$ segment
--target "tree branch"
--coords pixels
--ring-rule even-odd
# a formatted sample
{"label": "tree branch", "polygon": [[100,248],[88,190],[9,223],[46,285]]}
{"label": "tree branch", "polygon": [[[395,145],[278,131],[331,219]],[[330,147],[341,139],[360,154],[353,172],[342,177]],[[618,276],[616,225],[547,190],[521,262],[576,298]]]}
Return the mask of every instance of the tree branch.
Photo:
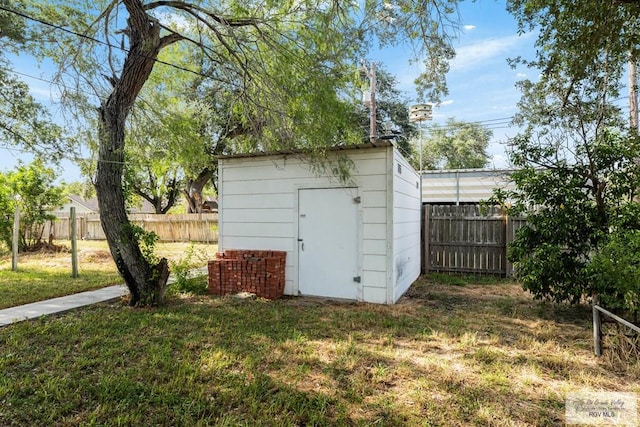
{"label": "tree branch", "polygon": [[167,7],[179,10],[185,11],[204,23],[208,23],[198,14],[202,14],[206,16],[219,24],[230,27],[255,26],[259,24],[261,20],[254,18],[225,18],[197,5],[181,1],[165,0],[155,2],[144,5],[144,9],[148,11],[162,7]]}
{"label": "tree branch", "polygon": [[[184,36],[180,34],[173,32],[172,33],[168,35],[161,38],[159,48],[160,50],[172,44],[182,40],[188,39]],[[167,28],[163,26],[162,26],[165,30]]]}

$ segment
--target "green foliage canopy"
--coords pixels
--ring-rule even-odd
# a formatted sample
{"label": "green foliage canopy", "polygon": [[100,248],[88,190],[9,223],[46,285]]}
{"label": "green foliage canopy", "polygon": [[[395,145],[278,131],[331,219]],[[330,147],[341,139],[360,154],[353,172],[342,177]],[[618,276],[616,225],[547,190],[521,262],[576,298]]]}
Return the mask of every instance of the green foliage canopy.
{"label": "green foliage canopy", "polygon": [[520,82],[523,95],[515,122],[525,129],[510,142],[510,160],[517,171],[511,175],[517,189],[509,193],[498,192],[497,199],[508,205],[512,214],[527,214],[528,225],[519,230],[509,252],[509,259],[515,263],[517,275],[525,287],[537,297],[562,302],[577,303],[585,297],[598,295],[608,308],[637,311],[640,301],[640,283],[637,279],[640,254],[637,250],[639,225],[637,206],[640,148],[636,130],[628,128],[622,110],[616,103],[624,84],[621,77],[630,51],[636,58],[640,34],[638,30],[639,2],[549,1],[511,0],[508,5],[519,21],[523,31],[535,28],[539,30],[537,59],[524,62],[543,71],[537,81]]}
{"label": "green foliage canopy", "polygon": [[429,126],[426,132],[427,136],[423,146],[423,169],[449,169],[482,168],[487,164],[488,157],[486,150],[492,135],[491,131],[485,128],[481,124],[456,120],[450,117],[444,125],[435,125]]}
{"label": "green foliage canopy", "polygon": [[0,141],[23,148],[37,155],[45,155],[51,160],[58,160],[72,149],[72,141],[63,139],[63,130],[57,125],[52,123],[50,116],[47,110],[33,98],[29,92],[29,87],[11,72],[9,61],[4,56],[5,52],[16,52],[25,46],[28,36],[27,26],[24,19],[3,9],[8,7],[15,8],[24,7],[24,2],[18,1],[0,0]]}

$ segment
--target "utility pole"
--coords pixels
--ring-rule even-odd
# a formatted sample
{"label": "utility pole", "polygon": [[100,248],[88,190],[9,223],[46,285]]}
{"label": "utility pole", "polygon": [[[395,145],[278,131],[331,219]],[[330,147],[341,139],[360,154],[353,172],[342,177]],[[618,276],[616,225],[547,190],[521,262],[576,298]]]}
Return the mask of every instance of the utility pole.
{"label": "utility pole", "polygon": [[629,93],[630,127],[637,132],[639,128],[638,96],[637,62],[632,53],[629,51],[628,60],[628,81]]}
{"label": "utility pole", "polygon": [[370,108],[370,142],[375,143],[377,139],[376,118],[376,71],[375,62],[372,62],[370,70],[366,67],[364,59],[362,65],[363,69],[370,81],[370,88],[369,99],[365,99],[365,105],[368,105]]}
{"label": "utility pole", "polygon": [[430,104],[417,104],[410,107],[409,118],[409,122],[418,122],[419,124],[420,135],[419,138],[419,165],[420,173],[422,173],[423,169],[422,153],[423,149],[422,132],[422,122],[425,121],[432,120],[432,110],[433,106]]}

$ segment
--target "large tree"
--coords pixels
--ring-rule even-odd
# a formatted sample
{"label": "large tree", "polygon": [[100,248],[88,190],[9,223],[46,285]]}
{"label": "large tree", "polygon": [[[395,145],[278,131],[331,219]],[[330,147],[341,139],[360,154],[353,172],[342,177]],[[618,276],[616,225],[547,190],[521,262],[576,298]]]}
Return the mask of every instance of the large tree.
{"label": "large tree", "polygon": [[460,121],[450,117],[444,125],[432,125],[427,128],[425,141],[422,148],[423,169],[448,169],[481,168],[486,166],[488,158],[486,150],[493,132],[484,127],[479,123]]}
{"label": "large tree", "polygon": [[[537,297],[561,301],[578,302],[584,296],[600,294],[611,307],[637,308],[640,301],[640,287],[626,280],[639,274],[636,266],[640,264],[640,257],[634,249],[640,242],[640,214],[636,203],[640,148],[636,130],[630,129],[618,101],[625,83],[622,78],[629,52],[637,57],[640,38],[640,3],[617,0],[599,1],[542,1],[510,0],[510,9],[518,18],[523,32],[535,28],[539,30],[537,57],[525,63],[542,71],[538,80],[520,82],[523,95],[516,121],[524,130],[511,141],[510,158],[517,171],[512,174],[517,190],[501,196],[515,213],[526,213],[529,223],[519,231],[510,250],[510,260],[516,263],[516,271],[524,286]],[[616,276],[612,273],[625,271],[624,280],[614,283],[624,275]]]}
{"label": "large tree", "polygon": [[[338,90],[347,68],[363,51],[366,40],[375,37],[386,44],[414,39],[427,64],[426,72],[419,80],[422,88],[435,97],[444,92],[444,76],[453,53],[448,38],[456,1],[437,0],[418,3],[406,0],[390,3],[378,0],[359,3],[323,0],[271,2],[223,1],[209,2],[120,0],[98,1],[86,6],[84,1],[68,0],[52,4],[37,3],[37,13],[42,19],[57,24],[39,46],[61,64],[61,83],[70,75],[76,76],[79,85],[66,92],[77,100],[85,90],[94,92],[97,100],[99,153],[95,183],[103,228],[118,269],[130,289],[132,304],[161,304],[168,273],[167,262],[151,263],[143,257],[133,228],[127,218],[123,177],[127,120],[143,87],[156,66],[171,66],[157,63],[160,52],[175,43],[187,43],[201,50],[204,60],[203,77],[213,76],[235,90],[235,105],[242,106],[241,124],[252,130],[252,138],[245,141],[253,147],[263,149],[273,146],[302,146],[322,152],[322,147],[349,139],[345,104],[340,100]],[[61,32],[60,26],[73,32]]]}
{"label": "large tree", "polygon": [[538,31],[536,58],[514,58],[513,62],[521,62],[541,71],[542,80],[552,84],[555,76],[561,77],[564,93],[564,99],[581,90],[580,81],[600,77],[599,88],[607,92],[600,94],[611,100],[617,97],[606,85],[619,83],[630,54],[636,61],[640,53],[640,2],[633,0],[508,0],[507,9],[516,17],[521,32]]}
{"label": "large tree", "polygon": [[[183,163],[207,156],[201,148],[207,143],[201,129],[206,126],[206,120],[209,116],[207,106],[197,100],[181,98],[167,89],[166,84],[146,85],[141,101],[131,117],[126,138],[125,158],[126,162],[124,178],[131,195],[144,199],[153,205],[157,214],[164,214],[176,204],[182,195],[185,176]],[[163,78],[171,79],[169,75],[161,74]]]}

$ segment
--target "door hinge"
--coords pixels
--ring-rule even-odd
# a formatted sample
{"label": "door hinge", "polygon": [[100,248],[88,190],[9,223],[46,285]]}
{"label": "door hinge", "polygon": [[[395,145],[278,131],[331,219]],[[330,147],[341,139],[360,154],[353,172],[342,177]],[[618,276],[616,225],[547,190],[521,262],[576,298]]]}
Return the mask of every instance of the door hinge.
{"label": "door hinge", "polygon": [[359,204],[361,203],[361,198],[362,197],[358,196],[354,198],[353,199],[354,203]]}
{"label": "door hinge", "polygon": [[357,277],[353,277],[353,281],[357,283],[361,283],[361,276],[355,276]]}

